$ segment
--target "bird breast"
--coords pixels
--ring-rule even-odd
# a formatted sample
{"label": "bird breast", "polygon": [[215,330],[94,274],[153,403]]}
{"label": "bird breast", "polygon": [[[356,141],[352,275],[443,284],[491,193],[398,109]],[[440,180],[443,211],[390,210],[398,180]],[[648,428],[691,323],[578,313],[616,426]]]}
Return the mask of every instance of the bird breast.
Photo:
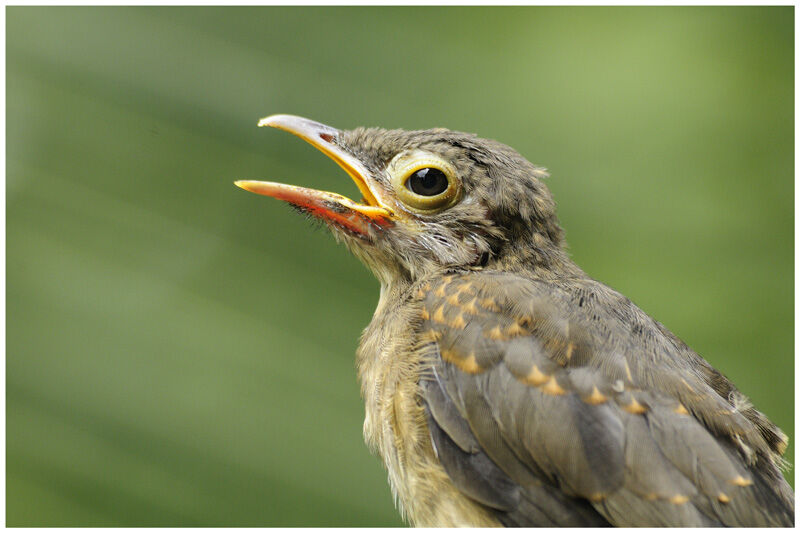
{"label": "bird breast", "polygon": [[364,437],[370,449],[382,459],[386,469],[396,504],[412,525],[420,527],[496,527],[501,525],[483,507],[466,497],[455,487],[437,459],[431,441],[420,396],[420,377],[430,368],[425,359],[418,333],[421,309],[418,302],[407,301],[406,295],[413,294],[413,287],[383,286],[380,299],[372,321],[364,332],[357,354],[357,364],[365,408]]}

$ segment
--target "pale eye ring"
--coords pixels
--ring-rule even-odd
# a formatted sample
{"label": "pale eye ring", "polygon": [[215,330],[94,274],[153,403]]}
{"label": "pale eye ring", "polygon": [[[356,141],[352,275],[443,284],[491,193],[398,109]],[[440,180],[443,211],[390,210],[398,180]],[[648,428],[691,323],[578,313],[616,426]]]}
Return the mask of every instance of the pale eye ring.
{"label": "pale eye ring", "polygon": [[437,154],[420,150],[400,153],[391,161],[388,167],[388,171],[394,192],[404,208],[422,214],[432,214],[452,206],[458,201],[461,195],[461,182],[453,165]]}

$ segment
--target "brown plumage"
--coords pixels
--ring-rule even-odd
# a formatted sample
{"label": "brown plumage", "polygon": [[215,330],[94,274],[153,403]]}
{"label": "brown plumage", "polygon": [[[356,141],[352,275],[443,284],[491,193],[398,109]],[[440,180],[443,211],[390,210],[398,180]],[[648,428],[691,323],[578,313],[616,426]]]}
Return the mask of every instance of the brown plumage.
{"label": "brown plumage", "polygon": [[541,181],[546,173],[503,144],[444,129],[413,131],[370,129],[341,131],[297,117],[278,115],[261,123],[296,133],[332,157],[351,175],[365,196],[360,204],[330,193],[264,182],[236,182],[245,189],[285,200],[321,219],[376,274],[382,285],[379,305],[362,338],[356,359],[367,413],[363,431],[369,445],[384,461],[400,510],[414,526],[600,526],[786,526],[794,524],[794,494],[779,471],[787,437],[750,403],[723,375],[625,297],[588,276],[567,257],[551,194]]}

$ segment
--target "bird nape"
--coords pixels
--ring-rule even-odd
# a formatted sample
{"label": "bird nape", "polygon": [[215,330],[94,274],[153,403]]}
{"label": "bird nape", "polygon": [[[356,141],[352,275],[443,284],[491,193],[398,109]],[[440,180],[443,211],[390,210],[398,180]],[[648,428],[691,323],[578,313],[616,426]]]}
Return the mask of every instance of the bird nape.
{"label": "bird nape", "polygon": [[369,128],[342,131],[299,117],[275,114],[258,123],[296,134],[329,156],[351,176],[363,196],[359,203],[337,194],[271,182],[237,181],[242,189],[284,200],[318,218],[375,274],[382,286],[378,307],[357,351],[357,367],[366,408],[365,437],[369,447],[383,459],[401,513],[416,526],[791,526],[794,522],[794,493],[780,472],[788,438],[746,399],[728,379],[624,296],[587,276],[567,255],[553,199],[541,180],[547,174],[504,144],[445,129],[410,131]]}

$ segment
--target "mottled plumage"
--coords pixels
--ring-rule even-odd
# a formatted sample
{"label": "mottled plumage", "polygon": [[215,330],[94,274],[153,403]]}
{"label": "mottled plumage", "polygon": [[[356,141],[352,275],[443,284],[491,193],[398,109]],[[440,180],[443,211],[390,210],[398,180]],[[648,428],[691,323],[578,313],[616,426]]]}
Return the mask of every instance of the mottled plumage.
{"label": "mottled plumage", "polygon": [[[384,460],[399,508],[414,526],[604,526],[786,526],[794,524],[794,494],[779,471],[787,437],[762,414],[724,376],[621,294],[588,277],[566,254],[554,203],[542,180],[546,173],[503,144],[444,129],[417,131],[363,129],[341,132],[297,117],[277,116],[263,122],[300,135],[338,161],[354,178],[366,197],[360,205],[304,189],[245,181],[244,188],[290,201],[326,221],[334,233],[376,274],[382,285],[379,305],[358,349],[357,362],[366,409],[364,431],[368,444]],[[435,209],[403,189],[419,167],[440,169],[452,198]]]}

